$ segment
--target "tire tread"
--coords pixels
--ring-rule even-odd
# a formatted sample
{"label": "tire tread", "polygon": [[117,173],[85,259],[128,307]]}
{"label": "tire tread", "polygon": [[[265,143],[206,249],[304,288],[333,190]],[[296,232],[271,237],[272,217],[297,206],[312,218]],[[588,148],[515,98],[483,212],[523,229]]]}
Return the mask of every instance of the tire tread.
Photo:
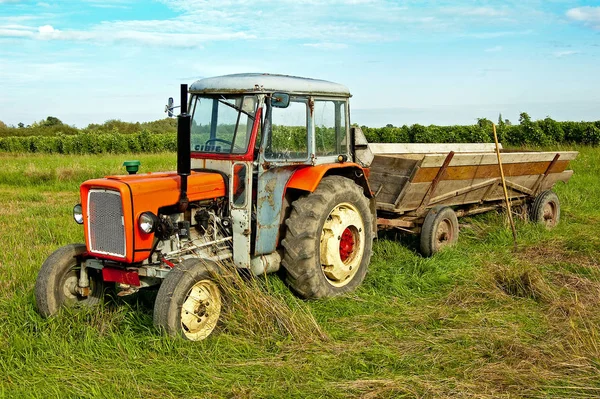
{"label": "tire tread", "polygon": [[[315,191],[295,201],[292,205],[292,209],[289,217],[285,222],[287,227],[285,237],[282,241],[284,252],[282,263],[285,273],[285,280],[295,293],[303,298],[308,299],[327,297],[341,294],[352,290],[361,283],[364,278],[372,252],[372,242],[373,236],[371,215],[368,201],[363,192],[362,188],[349,179],[341,176],[329,176],[323,178]],[[365,229],[365,247],[361,264],[362,270],[355,275],[353,281],[342,287],[335,287],[328,283],[321,269],[317,242],[320,230],[332,207],[332,203],[346,202],[348,198],[352,198],[364,219]],[[338,199],[341,194],[345,200]]]}

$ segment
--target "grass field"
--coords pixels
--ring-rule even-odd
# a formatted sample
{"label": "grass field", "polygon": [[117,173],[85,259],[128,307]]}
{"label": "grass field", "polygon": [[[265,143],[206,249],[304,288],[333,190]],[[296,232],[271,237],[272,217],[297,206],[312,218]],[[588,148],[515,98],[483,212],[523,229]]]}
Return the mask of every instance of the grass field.
{"label": "grass field", "polygon": [[[562,222],[553,232],[518,220],[519,246],[515,252],[505,216],[496,212],[462,219],[459,245],[427,260],[416,253],[415,239],[391,235],[376,241],[370,271],[363,285],[351,296],[305,303],[294,298],[276,275],[255,283],[289,309],[284,315],[296,329],[288,329],[277,317],[257,314],[247,305],[234,310],[219,331],[204,342],[192,343],[163,337],[153,329],[151,308],[143,297],[114,300],[93,310],[65,311],[46,321],[36,313],[33,292],[34,280],[43,261],[55,249],[68,243],[83,241],[82,229],[72,221],[72,206],[78,202],[78,186],[84,179],[122,172],[123,156],[0,156],[0,397],[65,398],[182,398],[330,398],[529,397],[588,398],[600,397],[600,148],[579,147],[580,156],[571,164],[576,173],[569,183],[556,188],[562,203]],[[175,169],[175,154],[137,155],[142,162],[142,171]]]}

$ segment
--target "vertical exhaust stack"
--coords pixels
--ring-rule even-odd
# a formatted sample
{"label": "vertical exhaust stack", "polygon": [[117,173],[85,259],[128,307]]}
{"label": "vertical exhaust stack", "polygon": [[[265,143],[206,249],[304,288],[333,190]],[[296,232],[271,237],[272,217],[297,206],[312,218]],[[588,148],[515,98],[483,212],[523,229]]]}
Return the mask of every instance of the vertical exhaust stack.
{"label": "vertical exhaust stack", "polygon": [[187,209],[189,202],[187,195],[187,189],[188,177],[191,173],[191,117],[187,112],[187,96],[188,89],[187,84],[181,84],[181,112],[178,117],[177,140],[177,172],[180,177],[181,183],[180,187],[181,191],[178,207],[181,213]]}

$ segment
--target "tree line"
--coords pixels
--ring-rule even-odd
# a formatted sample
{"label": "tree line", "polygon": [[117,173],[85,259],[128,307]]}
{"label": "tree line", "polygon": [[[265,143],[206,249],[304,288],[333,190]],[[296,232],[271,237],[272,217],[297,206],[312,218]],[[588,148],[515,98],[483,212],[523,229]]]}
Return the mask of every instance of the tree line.
{"label": "tree line", "polygon": [[[575,144],[596,145],[600,144],[600,121],[588,122],[556,121],[549,117],[541,120],[533,121],[527,113],[520,113],[519,124],[514,124],[500,115],[496,127],[499,141],[505,145],[520,146],[544,146],[556,144]],[[485,118],[479,118],[474,125],[437,126],[433,125],[425,126],[417,124],[409,126],[396,127],[390,124],[380,128],[361,127],[369,142],[402,143],[470,143],[468,142],[479,143],[493,142],[493,122]]]}
{"label": "tree line", "polygon": [[[86,154],[175,151],[176,141],[177,119],[168,118],[150,122],[133,123],[116,120],[109,120],[102,124],[91,124],[81,129],[65,124],[56,117],[50,116],[43,120],[26,126],[21,123],[16,126],[9,126],[0,121],[0,152],[29,153]],[[518,146],[544,146],[556,144],[573,144],[600,145],[600,121],[592,122],[566,122],[556,121],[549,117],[534,122],[527,113],[520,113],[518,124],[514,124],[500,115],[497,124],[498,140],[505,145]],[[390,124],[379,128],[360,126],[370,142],[395,143],[473,143],[493,142],[492,121],[481,117],[474,125],[439,126],[435,125],[426,126],[418,124],[397,127]]]}

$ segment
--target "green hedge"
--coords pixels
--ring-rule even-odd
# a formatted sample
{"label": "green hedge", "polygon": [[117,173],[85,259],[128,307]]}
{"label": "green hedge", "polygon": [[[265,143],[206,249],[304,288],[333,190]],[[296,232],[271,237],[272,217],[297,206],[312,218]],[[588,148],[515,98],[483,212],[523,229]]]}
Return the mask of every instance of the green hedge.
{"label": "green hedge", "polygon": [[176,151],[177,147],[176,134],[157,134],[143,130],[135,134],[86,134],[47,136],[24,136],[0,138],[0,151],[18,153],[77,154],[129,153],[134,152],[144,152],[153,153],[167,151]]}
{"label": "green hedge", "polygon": [[0,137],[7,137],[18,136],[22,137],[41,136],[73,135],[82,134],[92,134],[96,135],[103,134],[137,134],[142,131],[146,131],[152,134],[163,134],[167,133],[176,134],[177,126],[177,118],[167,118],[149,122],[126,122],[118,120],[108,120],[102,124],[90,124],[84,128],[78,128],[65,124],[56,117],[49,116],[46,120],[38,121],[26,126],[22,122],[17,126],[8,126],[0,120]]}
{"label": "green hedge", "polygon": [[[520,125],[512,125],[504,123],[497,125],[498,140],[505,145],[530,145],[575,144],[600,145],[600,121],[594,122],[559,122],[548,118],[538,121],[530,121],[528,114],[521,114]],[[361,128],[369,142],[430,143],[444,143],[493,142],[493,134],[492,123],[487,120],[480,120],[478,124],[465,126],[460,125],[452,126],[425,126],[417,124],[410,126],[395,127],[391,125],[379,128],[374,128],[363,126]]]}
{"label": "green hedge", "polygon": [[[136,133],[123,133],[114,127],[106,134],[94,129],[81,130],[78,134],[66,134],[31,136],[14,136],[0,137],[0,152],[29,153],[89,154],[177,151],[176,132],[160,133],[144,128]],[[497,126],[499,141],[505,145],[536,145],[575,144],[600,145],[600,122],[559,122],[548,118],[533,122],[526,113],[521,113],[518,126],[501,121]],[[446,143],[493,142],[492,122],[486,119],[479,119],[477,125],[433,126],[418,125],[396,127],[391,124],[381,128],[361,127],[369,142],[397,143]],[[273,143],[285,148],[296,148],[303,139],[303,130],[279,126]]]}

